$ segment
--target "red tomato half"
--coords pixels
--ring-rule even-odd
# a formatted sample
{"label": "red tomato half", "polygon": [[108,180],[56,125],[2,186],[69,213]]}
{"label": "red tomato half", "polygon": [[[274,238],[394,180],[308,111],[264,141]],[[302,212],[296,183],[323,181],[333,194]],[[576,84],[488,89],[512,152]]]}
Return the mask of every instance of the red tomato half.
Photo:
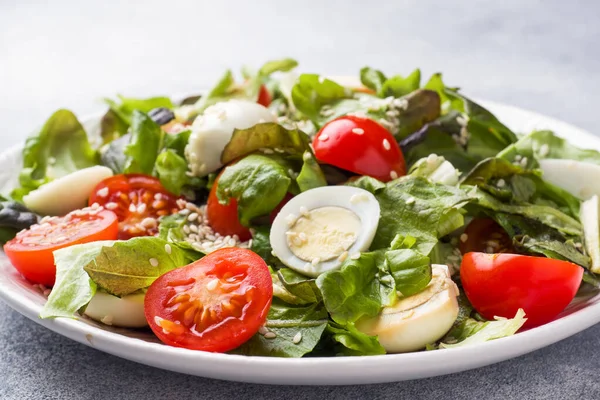
{"label": "red tomato half", "polygon": [[4,245],[4,250],[14,267],[26,278],[31,282],[50,286],[54,285],[56,272],[52,251],[77,244],[106,240],[117,240],[118,228],[117,216],[113,212],[96,208],[86,208],[74,211],[63,217],[56,217],[46,218],[41,224],[33,226],[17,234],[15,238]]}
{"label": "red tomato half", "polygon": [[149,288],[145,297],[145,314],[150,327],[160,340],[169,345],[212,352],[226,352],[239,346],[251,338],[265,322],[270,306],[273,292],[272,281],[267,265],[262,258],[250,250],[237,248],[225,248],[216,251],[185,267],[173,270],[159,277]]}
{"label": "red tomato half", "polygon": [[353,116],[344,116],[331,121],[322,127],[313,140],[313,146],[316,158],[323,162],[358,174],[371,176],[385,182],[406,174],[406,168],[404,158],[399,146],[392,134],[382,126],[370,119]]}
{"label": "red tomato half", "polygon": [[272,98],[268,90],[265,85],[261,85],[258,96],[257,103],[264,106],[264,107],[268,107],[270,104],[272,100]]}
{"label": "red tomato half", "polygon": [[573,263],[549,258],[510,254],[488,254],[471,252],[464,255],[460,271],[461,281],[466,295],[476,310],[487,319],[491,319],[495,316],[513,318],[520,307],[526,312],[527,321],[524,326],[530,328],[552,321],[573,299],[580,285],[583,273],[583,268]]}
{"label": "red tomato half", "polygon": [[134,237],[155,235],[158,231],[158,224],[157,219],[162,216],[173,214],[179,210],[177,203],[177,197],[166,191],[157,178],[139,174],[129,174],[125,175],[116,175],[106,179],[99,183],[90,195],[89,204],[97,203],[116,213],[119,220],[119,239],[128,239]]}

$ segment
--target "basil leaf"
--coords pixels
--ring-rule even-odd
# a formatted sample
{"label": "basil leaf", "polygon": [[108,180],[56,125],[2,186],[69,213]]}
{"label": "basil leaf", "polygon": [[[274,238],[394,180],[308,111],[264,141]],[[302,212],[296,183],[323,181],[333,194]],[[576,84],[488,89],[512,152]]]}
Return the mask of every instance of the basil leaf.
{"label": "basil leaf", "polygon": [[313,350],[319,341],[327,325],[327,312],[321,304],[314,304],[306,306],[293,306],[274,298],[264,328],[275,336],[267,337],[260,333],[255,334],[250,340],[230,353],[237,354],[259,356],[286,357],[301,357]]}
{"label": "basil leaf", "polygon": [[241,223],[245,226],[249,226],[252,219],[256,217],[269,214],[282,201],[290,186],[291,180],[287,173],[288,168],[283,160],[256,154],[251,154],[238,162],[225,168],[218,181],[217,196],[221,203],[227,204],[231,198],[236,199],[238,206],[238,215]]}

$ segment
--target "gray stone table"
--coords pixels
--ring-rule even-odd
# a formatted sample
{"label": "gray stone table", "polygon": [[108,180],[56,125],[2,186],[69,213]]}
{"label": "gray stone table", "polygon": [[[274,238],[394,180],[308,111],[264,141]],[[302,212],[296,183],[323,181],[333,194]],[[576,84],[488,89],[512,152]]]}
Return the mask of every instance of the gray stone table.
{"label": "gray stone table", "polygon": [[[479,1],[384,1],[360,2],[340,1],[156,1],[0,0],[0,150],[19,142],[57,108],[66,106],[81,115],[101,109],[100,98],[118,93],[135,96],[168,93],[193,92],[206,87],[227,67],[237,68],[243,63],[258,65],[266,59],[288,56],[299,58],[303,70],[335,74],[352,74],[367,63],[390,73],[406,73],[418,65],[426,75],[441,69],[449,83],[462,87],[469,94],[535,110],[596,131],[600,100],[599,5],[596,1]],[[0,399],[114,399],[137,398],[157,399],[334,398],[438,398],[546,398],[551,399],[600,398],[600,325],[554,345],[517,359],[481,369],[438,378],[381,385],[337,387],[282,387],[230,383],[171,373],[125,361],[71,341],[42,328],[0,303]]]}

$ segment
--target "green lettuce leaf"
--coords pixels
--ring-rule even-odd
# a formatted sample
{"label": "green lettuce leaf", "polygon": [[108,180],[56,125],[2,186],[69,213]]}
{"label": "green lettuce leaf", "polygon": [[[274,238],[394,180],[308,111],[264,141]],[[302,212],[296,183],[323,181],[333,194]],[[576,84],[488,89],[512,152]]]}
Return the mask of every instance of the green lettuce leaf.
{"label": "green lettuce leaf", "polygon": [[491,340],[513,335],[523,326],[527,319],[523,310],[519,309],[513,319],[499,319],[492,321],[480,321],[470,318],[466,319],[459,329],[453,329],[453,335],[445,337],[446,343],[439,343],[439,348],[454,348],[481,343]]}
{"label": "green lettuce leaf", "polygon": [[306,151],[303,156],[303,165],[296,179],[300,191],[303,192],[315,188],[323,186],[327,186],[326,178],[317,161],[310,151]]}
{"label": "green lettuce leaf", "polygon": [[93,166],[98,164],[98,154],[91,146],[88,140],[87,134],[75,115],[70,111],[62,109],[55,112],[46,122],[37,135],[27,138],[23,152],[23,168],[19,174],[19,182],[21,186],[12,192],[11,197],[20,201],[25,194],[54,179],[64,176],[81,169]]}
{"label": "green lettuce leaf", "polygon": [[378,93],[383,93],[383,86],[387,79],[383,72],[369,67],[363,67],[360,71],[360,78],[362,85]]}
{"label": "green lettuce leaf", "polygon": [[85,271],[84,267],[94,260],[100,253],[103,247],[113,245],[115,241],[100,241],[80,245],[76,245],[57,250],[53,253],[56,267],[56,279],[55,284],[40,314],[40,318],[64,317],[73,318],[75,313],[80,309],[89,303],[96,292],[97,286]]}
{"label": "green lettuce leaf", "polygon": [[348,99],[352,97],[352,91],[347,89],[333,81],[322,77],[316,74],[301,74],[292,90],[292,98],[296,108],[314,122],[321,120],[321,111],[323,106],[330,105],[342,99]]}
{"label": "green lettuce leaf", "polygon": [[521,161],[526,158],[525,163],[527,168],[535,168],[539,166],[537,160],[546,158],[555,159],[567,159],[600,164],[600,152],[589,149],[582,149],[572,145],[565,139],[558,137],[551,131],[543,130],[545,131],[535,131],[527,135],[522,137],[515,143],[502,150],[497,156],[512,162],[519,156]]}
{"label": "green lettuce leaf", "polygon": [[247,129],[235,130],[231,139],[223,151],[221,157],[221,163],[228,164],[234,160],[259,150],[264,149],[279,150],[289,154],[302,154],[310,150],[310,138],[303,132],[296,129],[287,129],[280,125],[275,123],[261,123]]}
{"label": "green lettuce leaf", "polygon": [[104,99],[105,103],[109,106],[111,111],[115,113],[127,126],[131,125],[133,120],[133,115],[135,111],[147,113],[156,108],[164,108],[173,109],[174,106],[171,100],[167,97],[154,97],[142,99],[126,97],[118,95],[117,100],[107,99],[109,98]]}
{"label": "green lettuce leaf", "polygon": [[124,169],[124,173],[139,173],[148,175],[152,175],[153,173],[157,155],[162,147],[164,132],[148,115],[138,111],[134,111],[131,118],[131,138],[129,144],[124,148],[124,153],[127,157]]}
{"label": "green lettuce leaf", "polygon": [[[110,293],[120,297],[150,286],[159,276],[178,267],[186,265],[200,258],[200,253],[182,249],[174,245],[169,245],[171,249],[170,253],[164,250],[167,244],[165,240],[155,237],[139,237],[124,241],[117,241],[111,246],[105,246],[93,260],[83,267],[84,270],[97,285]],[[152,259],[156,261],[153,265]]]}
{"label": "green lettuce leaf", "polygon": [[400,292],[404,296],[410,296],[418,293],[424,290],[432,279],[432,273],[430,259],[416,251],[411,249],[399,249],[385,252],[385,264],[394,279],[396,290]]}
{"label": "green lettuce leaf", "polygon": [[365,86],[375,91],[379,97],[385,98],[390,96],[397,97],[402,97],[420,88],[421,74],[420,69],[416,69],[406,77],[399,75],[388,78],[380,71],[369,67],[365,67],[360,70],[361,83]]}
{"label": "green lettuce leaf", "polygon": [[279,204],[286,194],[292,181],[288,174],[288,169],[283,159],[256,154],[251,154],[238,162],[225,168],[218,181],[217,196],[220,203],[227,204],[231,198],[237,199],[238,209],[238,215],[241,223],[245,226],[249,226],[252,219],[256,217],[269,214]]}
{"label": "green lettuce leaf", "polygon": [[274,298],[264,328],[276,336],[269,338],[260,332],[256,334],[247,342],[231,352],[237,354],[257,356],[288,357],[301,357],[313,350],[319,341],[328,323],[327,312],[321,304],[314,304],[302,306],[293,306]]}
{"label": "green lettuce leaf", "polygon": [[322,294],[324,303],[332,319],[336,322],[343,325],[354,322],[364,316],[374,316],[378,314],[382,307],[392,304],[396,297],[396,290],[394,280],[387,269],[383,251],[367,253],[362,253],[358,259],[348,259],[344,262],[339,270],[331,270],[320,275],[315,281]]}
{"label": "green lettuce leaf", "polygon": [[308,278],[288,268],[282,268],[277,271],[278,279],[288,292],[303,302],[307,304],[320,302],[322,299],[322,295],[316,283],[316,279]]}
{"label": "green lettuce leaf", "polygon": [[370,336],[357,330],[353,324],[342,325],[332,322],[327,325],[326,332],[327,338],[335,343],[335,356],[356,356],[381,355],[386,353],[376,336]]}
{"label": "green lettuce leaf", "polygon": [[188,167],[186,160],[181,156],[177,154],[174,150],[168,149],[158,155],[155,162],[155,166],[156,172],[162,185],[170,192],[177,195],[181,195],[184,186],[190,183],[190,178],[186,174]]}
{"label": "green lettuce leaf", "polygon": [[[371,249],[388,248],[397,234],[404,236],[410,236],[416,239],[415,249],[424,255],[428,255],[437,242],[440,235],[439,229],[445,215],[470,200],[470,196],[461,189],[456,187],[433,183],[420,177],[406,176],[390,182],[374,193],[380,205],[381,215],[377,231]],[[361,178],[350,185],[368,189],[372,187],[371,178]]]}

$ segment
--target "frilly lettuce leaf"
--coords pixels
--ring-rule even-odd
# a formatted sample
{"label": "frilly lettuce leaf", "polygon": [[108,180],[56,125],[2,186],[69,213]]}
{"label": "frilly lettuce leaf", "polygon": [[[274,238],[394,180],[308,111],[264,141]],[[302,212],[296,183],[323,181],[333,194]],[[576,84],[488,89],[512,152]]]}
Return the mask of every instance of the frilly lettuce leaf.
{"label": "frilly lettuce leaf", "polygon": [[23,151],[23,168],[19,174],[19,182],[21,186],[12,192],[11,197],[17,200],[21,200],[23,196],[47,182],[84,168],[90,167],[98,164],[99,158],[97,153],[90,145],[86,132],[74,114],[68,110],[61,109],[55,112],[46,122],[38,134],[27,139]]}

